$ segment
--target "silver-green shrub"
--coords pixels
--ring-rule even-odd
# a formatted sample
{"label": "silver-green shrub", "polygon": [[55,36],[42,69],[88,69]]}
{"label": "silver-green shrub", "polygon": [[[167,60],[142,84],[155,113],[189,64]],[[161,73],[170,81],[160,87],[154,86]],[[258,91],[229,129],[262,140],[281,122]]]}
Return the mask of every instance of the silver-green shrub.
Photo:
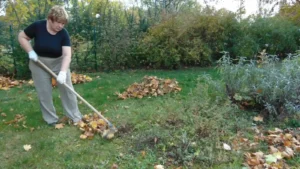
{"label": "silver-green shrub", "polygon": [[285,60],[281,61],[275,56],[264,54],[260,55],[257,60],[246,60],[243,58],[239,59],[238,63],[234,63],[226,52],[219,61],[220,74],[226,86],[226,92],[233,102],[240,104],[244,103],[262,111],[267,112],[268,115],[275,117],[279,115],[287,115],[287,113],[294,113],[298,112],[300,104],[300,77],[299,60],[297,54],[291,54]]}

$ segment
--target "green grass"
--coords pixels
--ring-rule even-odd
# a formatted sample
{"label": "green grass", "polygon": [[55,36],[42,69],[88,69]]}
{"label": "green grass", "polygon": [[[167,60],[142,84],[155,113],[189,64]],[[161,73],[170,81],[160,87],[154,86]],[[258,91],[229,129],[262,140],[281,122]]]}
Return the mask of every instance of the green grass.
{"label": "green grass", "polygon": [[[227,103],[216,105],[211,97],[217,91],[210,91],[209,95],[205,94],[208,86],[199,86],[197,79],[207,74],[211,75],[216,81],[219,77],[217,71],[212,68],[201,69],[196,68],[177,71],[146,71],[146,70],[88,74],[94,79],[89,83],[74,85],[76,91],[120,129],[113,140],[106,140],[97,135],[91,140],[80,140],[80,130],[73,126],[67,125],[60,131],[46,125],[42,118],[36,94],[34,87],[26,85],[5,91],[0,91],[0,113],[5,113],[7,117],[0,116],[0,157],[1,161],[0,168],[102,168],[110,168],[114,163],[123,169],[148,169],[157,164],[162,164],[171,168],[182,166],[186,168],[213,168],[217,169],[242,168],[243,158],[242,152],[226,151],[222,149],[222,142],[229,143],[235,136],[237,131],[244,131],[251,126],[251,119],[246,114],[232,107]],[[156,97],[146,97],[141,99],[118,100],[114,92],[123,92],[131,83],[140,82],[145,75],[157,76],[161,78],[176,78],[182,88],[182,92]],[[26,116],[26,128],[22,126],[7,125],[5,122],[13,119],[16,114],[22,114]],[[59,116],[63,116],[58,91],[54,88],[53,93],[54,102]],[[92,113],[90,109],[82,103],[78,106],[83,114]],[[26,144],[30,144],[33,148],[27,152],[22,147]],[[290,162],[296,167],[299,157]],[[33,132],[29,128],[34,128]]]}

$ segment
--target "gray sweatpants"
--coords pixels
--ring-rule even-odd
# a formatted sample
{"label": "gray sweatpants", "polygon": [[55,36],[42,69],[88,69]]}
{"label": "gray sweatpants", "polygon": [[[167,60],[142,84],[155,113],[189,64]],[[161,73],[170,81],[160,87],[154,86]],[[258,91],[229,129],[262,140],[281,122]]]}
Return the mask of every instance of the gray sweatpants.
{"label": "gray sweatpants", "polygon": [[[56,114],[55,108],[53,104],[52,91],[51,75],[42,68],[35,62],[30,60],[29,65],[34,83],[38,96],[43,117],[44,120],[49,124],[54,123],[58,121],[58,117]],[[82,116],[78,108],[77,99],[76,95],[74,94],[68,89],[63,85],[57,83],[65,115],[75,122],[81,121]],[[39,60],[42,62],[50,69],[55,73],[58,74],[60,70],[62,62],[62,57],[56,58],[39,57]],[[68,70],[67,75],[66,84],[73,89],[73,86],[71,81],[71,77],[70,70]]]}

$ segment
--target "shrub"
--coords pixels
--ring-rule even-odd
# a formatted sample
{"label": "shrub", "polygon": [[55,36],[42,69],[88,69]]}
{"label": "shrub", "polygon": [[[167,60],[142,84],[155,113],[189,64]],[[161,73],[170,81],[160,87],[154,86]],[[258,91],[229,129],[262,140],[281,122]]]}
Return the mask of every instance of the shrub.
{"label": "shrub", "polygon": [[245,59],[241,58],[237,64],[233,64],[231,58],[227,55],[225,55],[219,60],[221,76],[226,85],[227,94],[231,99],[234,102],[238,104],[243,108],[254,108],[264,112],[267,117],[284,117],[289,114],[293,114],[298,113],[300,101],[300,88],[299,86],[300,78],[299,74],[300,72],[298,64],[297,55],[291,56],[282,62],[279,62],[279,59],[275,56],[265,54],[267,53],[262,53],[260,61],[253,61],[247,62]]}
{"label": "shrub", "polygon": [[299,40],[300,32],[298,31],[298,27],[290,21],[281,17],[277,17],[263,18],[257,17],[254,21],[249,28],[249,29],[251,36],[258,45],[259,43],[259,47],[257,51],[257,52],[262,50],[266,48],[268,53],[271,54],[275,54],[279,56],[280,57],[285,57],[287,52],[288,53],[292,53],[296,51],[299,44]]}
{"label": "shrub", "polygon": [[211,57],[213,50],[212,46],[218,46],[218,39],[221,35],[222,29],[219,25],[218,17],[190,13],[182,16],[173,16],[167,20],[151,28],[149,32],[142,41],[141,47],[144,49],[147,56],[147,63],[151,66],[157,68],[176,68],[182,65],[195,65],[206,66],[212,63]]}

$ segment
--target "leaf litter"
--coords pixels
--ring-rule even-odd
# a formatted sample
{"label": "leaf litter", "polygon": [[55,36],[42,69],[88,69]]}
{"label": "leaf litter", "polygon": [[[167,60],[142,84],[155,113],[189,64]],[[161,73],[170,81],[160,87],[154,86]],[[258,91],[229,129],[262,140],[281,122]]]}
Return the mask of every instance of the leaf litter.
{"label": "leaf litter", "polygon": [[[89,82],[93,81],[91,80],[93,79],[89,76],[82,74],[77,74],[74,72],[72,72],[71,75],[71,80],[73,85],[75,84],[79,84]],[[52,86],[57,86],[57,84],[56,79],[52,78]]]}
{"label": "leaf litter", "polygon": [[[0,90],[9,90],[10,88],[18,86],[22,84],[26,83],[26,81],[24,80],[12,80],[11,78],[7,77],[0,76]],[[72,84],[79,84],[89,82],[93,81],[91,80],[93,79],[89,76],[82,74],[77,74],[74,72],[71,73],[71,78]],[[52,80],[52,86],[57,86],[56,81],[53,77]],[[30,86],[31,85],[35,84],[34,83],[32,79],[27,82]]]}
{"label": "leaf litter", "polygon": [[0,90],[8,90],[12,87],[14,87],[22,84],[26,82],[23,80],[12,80],[11,78],[7,77],[0,76]]}
{"label": "leaf litter", "polygon": [[287,129],[283,130],[276,128],[273,130],[268,130],[265,134],[255,127],[256,135],[254,138],[255,143],[250,143],[249,139],[239,138],[235,139],[233,143],[235,151],[242,146],[248,147],[252,145],[257,145],[259,141],[267,142],[269,152],[265,153],[260,151],[252,153],[248,152],[244,153],[245,159],[245,164],[246,168],[253,169],[284,169],[289,168],[285,160],[293,158],[296,154],[300,152],[300,128],[294,129]]}
{"label": "leaf litter", "polygon": [[155,96],[164,95],[168,93],[181,91],[181,88],[180,88],[176,79],[165,79],[159,78],[156,76],[144,76],[143,81],[140,83],[134,83],[127,88],[127,90],[122,93],[116,92],[117,95],[119,99],[123,99],[124,100],[128,98],[142,98],[146,96]]}
{"label": "leaf litter", "polygon": [[108,126],[106,122],[102,119],[101,119],[97,113],[93,113],[95,114],[87,114],[83,116],[82,121],[77,124],[78,127],[82,132],[80,136],[81,139],[93,139],[95,135],[100,134],[98,135],[102,135],[108,130]]}

